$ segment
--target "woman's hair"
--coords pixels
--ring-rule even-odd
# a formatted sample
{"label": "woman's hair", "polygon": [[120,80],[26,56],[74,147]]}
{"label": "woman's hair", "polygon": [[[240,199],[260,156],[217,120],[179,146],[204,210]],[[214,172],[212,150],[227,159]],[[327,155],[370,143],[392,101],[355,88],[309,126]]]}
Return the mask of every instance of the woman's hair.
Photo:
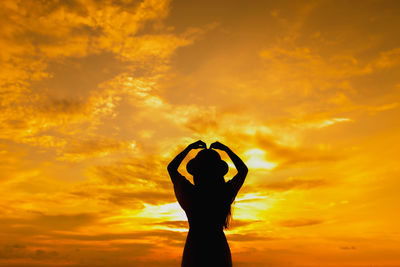
{"label": "woman's hair", "polygon": [[[217,151],[210,149],[204,149],[199,151],[197,155],[187,163],[186,168],[188,172],[194,177],[195,183],[200,180],[209,178],[211,183],[207,184],[216,188],[222,189],[224,194],[221,195],[224,196],[229,193],[227,190],[226,184],[224,179],[224,175],[228,172],[229,168],[227,163],[223,161]],[[231,217],[231,203],[233,202],[225,197],[223,200],[230,201],[226,203],[226,217],[224,223],[224,228],[228,228]],[[213,181],[216,184],[212,185]],[[204,177],[209,176],[211,177]]]}

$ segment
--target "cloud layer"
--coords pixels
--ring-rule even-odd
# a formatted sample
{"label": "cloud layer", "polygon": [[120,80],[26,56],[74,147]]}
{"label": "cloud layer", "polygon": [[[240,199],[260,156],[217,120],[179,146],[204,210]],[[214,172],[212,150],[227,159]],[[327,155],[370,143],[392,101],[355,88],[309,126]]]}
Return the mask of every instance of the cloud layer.
{"label": "cloud layer", "polygon": [[[179,266],[188,226],[185,215],[176,202],[166,169],[167,164],[186,145],[198,139],[209,143],[219,140],[237,152],[250,167],[248,178],[234,204],[232,228],[226,232],[236,266],[399,266],[397,227],[399,220],[397,213],[399,177],[398,154],[400,75],[399,3],[391,1],[334,2],[320,1],[301,1],[259,2],[246,5],[242,1],[220,2],[210,1],[190,2],[178,0],[108,1],[81,0],[65,1],[22,1],[3,1],[0,16],[1,31],[0,38],[0,200],[0,266]],[[231,166],[227,180],[236,173]],[[180,171],[191,180],[183,165]]]}

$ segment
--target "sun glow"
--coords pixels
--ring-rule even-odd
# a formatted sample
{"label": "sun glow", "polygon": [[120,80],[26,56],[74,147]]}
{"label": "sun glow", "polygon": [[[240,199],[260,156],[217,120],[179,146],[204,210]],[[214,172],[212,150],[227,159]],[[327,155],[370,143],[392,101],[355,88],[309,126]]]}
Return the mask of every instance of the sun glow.
{"label": "sun glow", "polygon": [[234,218],[242,220],[259,220],[265,216],[266,212],[274,207],[274,203],[278,200],[272,196],[268,197],[259,193],[248,193],[243,196],[236,199],[234,207]]}
{"label": "sun glow", "polygon": [[266,160],[265,159],[266,152],[260,149],[256,148],[256,149],[247,150],[244,154],[247,158],[246,163],[247,164],[249,168],[256,169],[263,169],[270,170],[274,169],[277,165],[277,163],[268,161]]}
{"label": "sun glow", "polygon": [[183,221],[187,220],[186,214],[185,213],[177,202],[173,202],[175,203],[170,203],[159,205],[150,205],[145,203],[144,205],[145,207],[135,216],[144,218],[149,217],[153,217],[157,214],[156,218],[166,220],[179,221]]}

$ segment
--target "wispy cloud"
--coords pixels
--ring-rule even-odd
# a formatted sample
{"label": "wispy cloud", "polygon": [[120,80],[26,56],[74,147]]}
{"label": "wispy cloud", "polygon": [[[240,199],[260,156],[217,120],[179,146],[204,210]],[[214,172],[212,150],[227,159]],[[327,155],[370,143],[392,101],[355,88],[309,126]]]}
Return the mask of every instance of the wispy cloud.
{"label": "wispy cloud", "polygon": [[264,186],[265,189],[269,190],[280,191],[284,191],[296,189],[310,189],[327,186],[331,183],[323,179],[307,179],[293,178],[289,178],[282,181],[269,183],[265,185]]}
{"label": "wispy cloud", "polygon": [[323,223],[323,220],[317,219],[295,219],[293,220],[289,220],[281,221],[280,224],[281,226],[288,227],[299,227],[317,225]]}

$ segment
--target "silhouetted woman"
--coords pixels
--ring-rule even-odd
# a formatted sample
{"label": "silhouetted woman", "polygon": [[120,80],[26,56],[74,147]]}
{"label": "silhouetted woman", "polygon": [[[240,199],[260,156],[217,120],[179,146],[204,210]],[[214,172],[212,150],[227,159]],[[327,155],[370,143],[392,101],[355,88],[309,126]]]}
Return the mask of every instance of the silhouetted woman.
{"label": "silhouetted woman", "polygon": [[[246,166],[241,159],[226,146],[218,142],[213,143],[208,150],[205,143],[200,140],[191,144],[175,157],[168,166],[168,171],[174,186],[175,195],[179,203],[186,213],[189,223],[189,229],[183,254],[182,263],[181,267],[228,267],[232,266],[231,254],[223,229],[228,227],[231,211],[231,205],[244,181],[248,171]],[[189,161],[186,167],[188,172],[193,176],[194,185],[178,172],[179,166],[191,149],[201,149],[196,156],[196,157]],[[214,149],[225,151],[231,159],[235,166],[238,172],[231,180],[225,183],[224,176],[228,171],[228,165]]]}

